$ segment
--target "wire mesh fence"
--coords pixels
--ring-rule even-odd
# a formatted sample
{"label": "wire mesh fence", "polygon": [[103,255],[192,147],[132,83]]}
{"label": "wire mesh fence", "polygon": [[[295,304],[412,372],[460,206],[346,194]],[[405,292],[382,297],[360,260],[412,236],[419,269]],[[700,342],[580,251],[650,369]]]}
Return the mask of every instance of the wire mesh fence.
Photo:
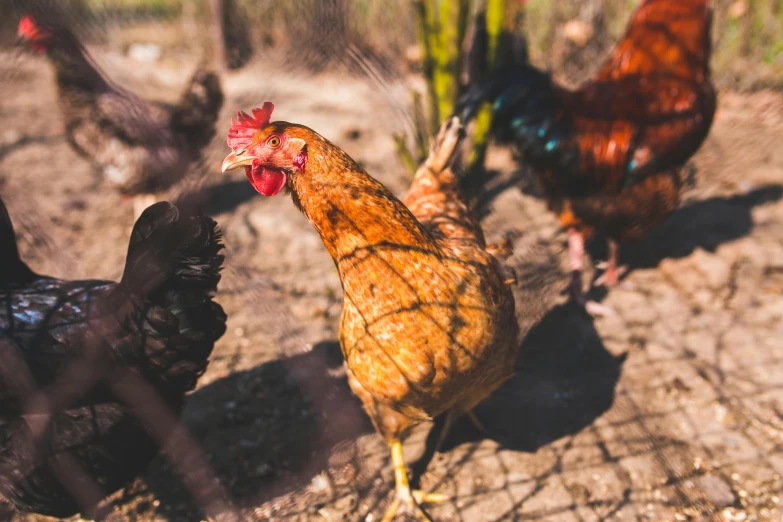
{"label": "wire mesh fence", "polygon": [[[115,324],[107,322],[102,282],[75,298],[41,302],[42,310],[81,309],[77,352],[68,353],[53,376],[40,377],[52,354],[20,361],[20,338],[38,348],[59,342],[68,324],[20,332],[8,299],[36,300],[3,289],[0,314],[2,495],[8,498],[30,476],[45,477],[29,490],[59,488],[74,497],[83,516],[116,520],[196,520],[202,517],[254,520],[378,520],[394,489],[386,449],[347,386],[336,339],[342,291],[333,264],[307,222],[289,202],[256,199],[242,178],[219,178],[217,165],[225,152],[223,131],[232,113],[272,98],[288,120],[306,122],[340,145],[399,194],[408,180],[395,154],[392,133],[405,130],[408,118],[405,73],[416,68],[405,55],[414,39],[403,2],[331,2],[322,12],[307,3],[237,2],[233,6],[250,24],[254,61],[222,78],[226,99],[215,138],[185,180],[160,197],[202,207],[225,230],[226,258],[216,297],[228,315],[226,332],[216,343],[206,371],[182,405],[168,400],[159,382],[141,370],[144,360],[118,363],[105,343],[117,338]],[[424,488],[448,494],[450,501],[427,508],[435,520],[777,520],[783,482],[783,395],[780,391],[783,251],[779,137],[783,131],[783,102],[778,92],[724,93],[712,135],[693,162],[696,181],[681,208],[660,231],[628,251],[626,282],[603,299],[619,316],[593,320],[562,302],[564,239],[529,180],[499,150],[490,155],[490,178],[476,204],[489,238],[512,237],[515,249],[517,315],[523,332],[517,374],[476,411],[487,433],[460,421],[441,453],[433,453],[439,427],[421,426],[409,439],[413,474]],[[22,258],[38,272],[65,279],[121,279],[133,220],[121,197],[100,182],[90,163],[72,152],[62,135],[52,74],[44,59],[7,47],[0,52],[0,91],[4,96],[0,149],[0,193],[16,229]],[[202,33],[210,19],[208,5],[179,3],[85,4],[87,42],[109,74],[125,68],[135,85],[172,98],[186,72],[202,59],[207,37],[187,40],[184,35]],[[530,2],[526,21],[533,58],[577,81],[589,73],[619,34],[632,4],[607,1],[587,4]],[[779,11],[775,3],[749,2],[743,15],[738,2],[716,2],[715,67],[725,85],[748,87],[732,73],[749,62],[754,87],[775,84]],[[147,41],[143,26],[175,35],[156,62],[128,57],[131,44]],[[287,71],[274,69],[274,49],[301,42],[311,45]],[[101,481],[99,461],[141,477],[103,501],[121,485]],[[572,19],[584,20],[599,36],[583,47],[563,27]],[[6,43],[14,39],[18,20],[3,20]],[[348,76],[329,68],[334,64],[361,64]],[[34,515],[7,511],[8,520],[37,520]]]}

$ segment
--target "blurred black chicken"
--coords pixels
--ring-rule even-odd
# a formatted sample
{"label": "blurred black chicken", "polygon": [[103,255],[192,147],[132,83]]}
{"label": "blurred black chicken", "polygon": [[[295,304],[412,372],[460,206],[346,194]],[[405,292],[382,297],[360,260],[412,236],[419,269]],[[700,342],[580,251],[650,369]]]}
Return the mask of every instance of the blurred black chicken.
{"label": "blurred black chicken", "polygon": [[[218,285],[223,257],[220,231],[214,221],[206,217],[184,217],[170,202],[157,203],[143,212],[132,232],[124,273],[119,283],[100,281],[65,281],[35,274],[20,260],[9,215],[0,200],[0,416],[0,493],[19,510],[61,517],[90,511],[100,499],[120,488],[145,469],[169,435],[183,407],[185,393],[193,389],[206,368],[215,342],[225,331],[226,314],[211,298]],[[135,393],[128,394],[128,382],[144,383],[130,387]]]}
{"label": "blurred black chicken", "polygon": [[111,82],[97,67],[72,29],[67,14],[54,2],[38,2],[29,3],[19,24],[18,35],[32,50],[45,53],[55,68],[60,110],[64,118],[66,138],[73,149],[90,160],[101,172],[104,178],[126,195],[134,196],[134,219],[154,200],[154,193],[169,188],[187,174],[189,165],[199,160],[202,149],[207,146],[215,133],[215,124],[223,102],[223,95],[218,77],[212,72],[200,68],[193,74],[176,106],[145,100]]}

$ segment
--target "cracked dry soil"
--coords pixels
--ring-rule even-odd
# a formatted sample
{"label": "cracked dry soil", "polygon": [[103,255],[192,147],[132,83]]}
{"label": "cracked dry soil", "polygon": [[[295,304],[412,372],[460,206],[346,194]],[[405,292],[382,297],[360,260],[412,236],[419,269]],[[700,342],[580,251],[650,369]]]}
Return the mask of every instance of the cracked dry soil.
{"label": "cracked dry soil", "polygon": [[[431,455],[438,427],[419,426],[404,447],[422,487],[450,495],[451,501],[427,508],[434,520],[588,522],[601,520],[678,521],[781,521],[783,453],[783,95],[764,90],[753,94],[721,93],[719,111],[709,138],[689,166],[695,183],[685,192],[680,210],[656,233],[622,253],[630,270],[617,289],[593,295],[619,314],[594,321],[565,303],[566,270],[565,237],[527,177],[515,168],[507,151],[495,150],[489,162],[494,174],[476,203],[489,239],[513,238],[518,316],[523,332],[518,373],[476,411],[488,431],[480,435],[467,421],[458,423],[441,454]],[[227,98],[221,124],[203,167],[207,208],[225,230],[226,270],[217,298],[229,315],[229,330],[216,346],[209,369],[190,398],[183,421],[205,452],[242,514],[250,520],[379,520],[393,487],[387,452],[347,388],[335,339],[341,299],[339,279],[315,232],[287,199],[257,197],[241,175],[216,174],[225,149],[223,128],[236,108],[248,109],[267,99],[275,101],[277,118],[308,124],[345,149],[398,195],[404,192],[408,178],[396,157],[391,134],[405,129],[398,109],[408,102],[404,84],[391,84],[382,90],[362,79],[269,75],[258,65],[224,79]],[[4,57],[0,61],[3,129],[0,133],[0,191],[19,229],[23,256],[40,272],[67,278],[119,278],[132,222],[130,210],[63,141],[51,70],[40,58]],[[164,457],[159,457],[144,476],[109,500],[110,520],[191,521],[202,517]],[[142,66],[113,59],[119,69],[135,69],[138,86],[174,96],[193,61]],[[602,260],[602,244],[595,242],[592,260]],[[41,520],[35,516],[14,515],[15,522]]]}

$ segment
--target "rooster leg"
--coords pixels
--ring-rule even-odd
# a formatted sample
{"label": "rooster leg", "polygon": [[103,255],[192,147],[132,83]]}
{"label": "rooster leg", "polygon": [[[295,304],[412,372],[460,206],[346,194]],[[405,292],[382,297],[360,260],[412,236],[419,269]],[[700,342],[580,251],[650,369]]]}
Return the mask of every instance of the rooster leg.
{"label": "rooster leg", "polygon": [[604,266],[596,265],[599,268],[604,268],[604,273],[595,281],[594,285],[599,286],[604,285],[608,287],[612,287],[617,285],[622,272],[618,267],[619,247],[614,240],[609,239],[608,243],[609,251],[609,258]]}
{"label": "rooster leg", "polygon": [[582,280],[584,253],[584,239],[582,234],[573,228],[568,228],[568,239],[570,260],[571,276],[571,281],[569,287],[569,293],[572,300],[580,306],[584,308],[587,313],[594,316],[604,316],[615,315],[615,312],[610,308],[593,301],[587,299],[582,288]]}
{"label": "rooster leg", "polygon": [[421,522],[431,522],[430,518],[420,509],[419,504],[426,503],[441,502],[447,500],[446,495],[411,490],[408,479],[402,448],[402,442],[398,439],[393,439],[389,444],[395,476],[396,492],[395,497],[385,514],[381,522],[391,522],[398,513],[404,513]]}
{"label": "rooster leg", "polygon": [[574,301],[580,304],[584,304],[585,299],[582,287],[583,259],[584,257],[584,242],[583,235],[574,228],[568,228],[569,263],[571,274],[571,280],[569,286],[569,294]]}
{"label": "rooster leg", "polygon": [[134,196],[133,197],[133,202],[134,222],[140,217],[144,210],[156,202],[156,198],[154,194],[139,194]]}

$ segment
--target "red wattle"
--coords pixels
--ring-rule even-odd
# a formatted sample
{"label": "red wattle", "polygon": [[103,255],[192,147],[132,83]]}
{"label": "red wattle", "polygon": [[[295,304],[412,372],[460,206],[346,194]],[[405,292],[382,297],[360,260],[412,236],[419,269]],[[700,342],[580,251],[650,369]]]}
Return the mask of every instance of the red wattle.
{"label": "red wattle", "polygon": [[255,189],[261,194],[265,196],[273,196],[279,193],[286,185],[286,175],[283,171],[269,169],[258,166],[253,166],[253,168],[247,168],[246,173],[249,180]]}

